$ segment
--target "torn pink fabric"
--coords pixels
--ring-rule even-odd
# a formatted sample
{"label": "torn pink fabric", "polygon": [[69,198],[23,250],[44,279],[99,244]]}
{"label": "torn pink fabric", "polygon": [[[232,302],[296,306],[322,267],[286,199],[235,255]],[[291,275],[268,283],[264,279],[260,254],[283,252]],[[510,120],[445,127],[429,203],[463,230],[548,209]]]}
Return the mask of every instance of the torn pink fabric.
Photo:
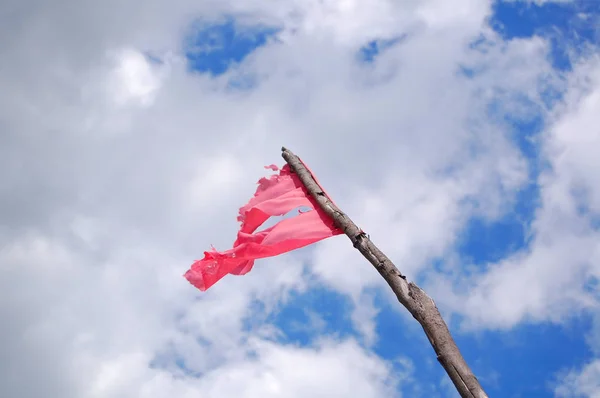
{"label": "torn pink fabric", "polygon": [[[214,250],[204,253],[204,258],[193,263],[190,269],[186,272],[185,278],[203,292],[227,274],[244,275],[252,269],[255,259],[276,256],[308,245],[332,236],[343,234],[342,230],[335,227],[333,220],[323,212],[307,191],[295,173],[291,172],[287,163],[279,173],[268,178],[261,178],[256,193],[245,206],[240,208],[238,219],[241,223],[241,228],[238,233],[232,249],[222,252]],[[271,216],[281,216],[301,207],[311,208],[291,218],[284,219],[273,226],[258,232],[254,232]],[[272,165],[264,167],[275,171],[279,170],[277,166]]]}

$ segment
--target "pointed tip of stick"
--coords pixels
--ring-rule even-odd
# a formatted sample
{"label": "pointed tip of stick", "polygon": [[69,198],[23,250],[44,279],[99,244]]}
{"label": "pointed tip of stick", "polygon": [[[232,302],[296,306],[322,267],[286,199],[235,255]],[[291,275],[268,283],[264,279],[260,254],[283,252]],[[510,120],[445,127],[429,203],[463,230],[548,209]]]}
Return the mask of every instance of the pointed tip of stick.
{"label": "pointed tip of stick", "polygon": [[287,148],[282,146],[281,151],[282,149],[282,157],[289,163],[290,158],[294,157],[295,155]]}

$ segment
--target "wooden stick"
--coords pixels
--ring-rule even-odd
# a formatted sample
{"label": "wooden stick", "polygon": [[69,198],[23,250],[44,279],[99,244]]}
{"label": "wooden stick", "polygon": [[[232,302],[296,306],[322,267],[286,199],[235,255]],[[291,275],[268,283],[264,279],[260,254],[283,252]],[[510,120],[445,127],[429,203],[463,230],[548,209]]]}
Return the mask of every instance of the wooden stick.
{"label": "wooden stick", "polygon": [[488,398],[475,376],[465,361],[449,331],[447,326],[434,302],[425,292],[412,282],[408,282],[389,258],[374,245],[366,234],[343,212],[328,198],[300,159],[289,150],[283,147],[282,156],[289,165],[292,171],[296,173],[308,191],[325,213],[331,217],[350,239],[353,244],[374,267],[386,281],[400,302],[421,325],[435,352],[438,360],[449,376],[462,398]]}

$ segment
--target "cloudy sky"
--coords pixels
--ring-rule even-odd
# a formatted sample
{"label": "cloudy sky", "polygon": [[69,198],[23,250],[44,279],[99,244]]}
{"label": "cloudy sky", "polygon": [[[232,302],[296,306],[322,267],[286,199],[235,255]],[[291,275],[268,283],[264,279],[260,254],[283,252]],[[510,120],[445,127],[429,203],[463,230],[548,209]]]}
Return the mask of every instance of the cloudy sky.
{"label": "cloudy sky", "polygon": [[211,246],[227,250],[235,238],[237,209],[248,201],[267,164],[283,164],[279,149],[284,144],[303,158],[332,197],[412,281],[417,281],[436,301],[470,365],[491,397],[600,397],[600,2],[595,0],[418,0],[104,0],[0,0],[0,396],[10,398],[72,398],[457,397],[419,326],[397,302],[377,273],[342,235],[257,264],[247,276],[228,276],[203,294],[181,276]]}

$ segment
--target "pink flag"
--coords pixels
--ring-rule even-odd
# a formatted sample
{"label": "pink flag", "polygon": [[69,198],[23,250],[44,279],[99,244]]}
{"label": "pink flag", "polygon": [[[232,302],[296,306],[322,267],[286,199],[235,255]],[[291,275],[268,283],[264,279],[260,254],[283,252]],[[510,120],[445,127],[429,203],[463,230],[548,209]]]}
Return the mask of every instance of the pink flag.
{"label": "pink flag", "polygon": [[[241,228],[238,233],[232,249],[222,252],[214,250],[204,253],[204,258],[193,263],[190,269],[186,272],[185,277],[188,281],[202,291],[208,289],[226,274],[243,275],[251,270],[256,259],[274,256],[300,248],[332,236],[343,234],[342,230],[335,227],[333,220],[323,212],[307,191],[296,174],[291,171],[287,163],[278,173],[268,178],[261,178],[256,192],[247,204],[240,208],[238,219],[241,223]],[[306,207],[312,209],[295,216],[281,221],[269,228],[255,232],[270,216],[280,216],[300,207]],[[277,172],[278,166],[272,165],[265,167]]]}

